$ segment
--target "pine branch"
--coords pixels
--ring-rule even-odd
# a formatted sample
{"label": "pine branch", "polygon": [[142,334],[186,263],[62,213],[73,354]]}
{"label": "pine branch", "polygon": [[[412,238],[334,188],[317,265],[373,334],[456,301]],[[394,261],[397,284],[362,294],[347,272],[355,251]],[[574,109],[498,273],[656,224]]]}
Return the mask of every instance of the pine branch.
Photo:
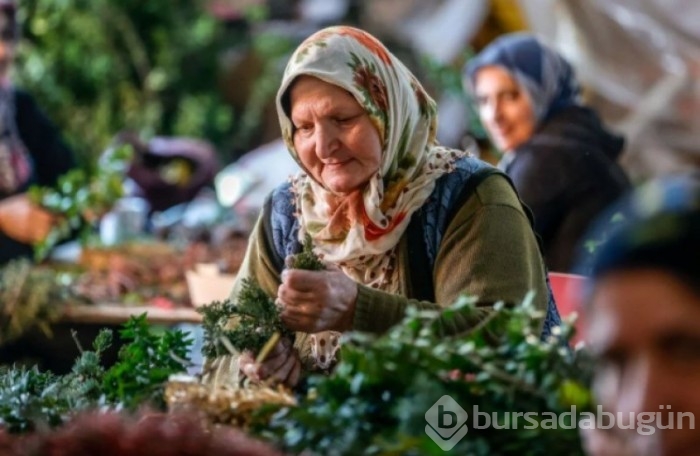
{"label": "pine branch", "polygon": [[248,278],[243,281],[241,291],[235,304],[229,300],[221,302],[215,302],[198,310],[203,316],[204,340],[203,353],[208,357],[216,357],[229,354],[229,350],[221,340],[226,340],[232,347],[239,351],[249,350],[257,354],[276,333],[283,337],[293,338],[293,332],[286,328],[281,320],[278,308],[253,279]]}
{"label": "pine branch", "polygon": [[[230,354],[230,346],[239,351],[248,350],[255,353],[261,360],[272,347],[269,342],[283,337],[294,338],[294,333],[287,328],[281,320],[279,310],[273,299],[268,296],[252,278],[245,278],[236,303],[229,300],[213,303],[198,310],[203,316],[204,339],[203,354],[208,357],[216,357]],[[307,234],[302,251],[289,260],[287,267],[308,270],[326,270],[325,265],[313,251],[312,238]]]}
{"label": "pine branch", "polygon": [[307,233],[304,240],[302,252],[295,255],[292,258],[288,263],[288,268],[315,271],[325,270],[326,266],[313,251],[313,242],[311,236]]}

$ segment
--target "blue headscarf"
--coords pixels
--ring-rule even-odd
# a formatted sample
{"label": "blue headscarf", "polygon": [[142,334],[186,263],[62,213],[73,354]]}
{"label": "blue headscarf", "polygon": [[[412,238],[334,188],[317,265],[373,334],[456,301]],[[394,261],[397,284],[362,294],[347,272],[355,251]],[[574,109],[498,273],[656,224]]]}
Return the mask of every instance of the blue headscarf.
{"label": "blue headscarf", "polygon": [[478,70],[486,66],[500,66],[509,72],[528,93],[532,102],[536,117],[540,122],[555,112],[566,107],[579,104],[580,87],[575,77],[572,67],[562,56],[529,33],[512,33],[496,39],[465,65],[464,72],[473,92],[476,74]]}

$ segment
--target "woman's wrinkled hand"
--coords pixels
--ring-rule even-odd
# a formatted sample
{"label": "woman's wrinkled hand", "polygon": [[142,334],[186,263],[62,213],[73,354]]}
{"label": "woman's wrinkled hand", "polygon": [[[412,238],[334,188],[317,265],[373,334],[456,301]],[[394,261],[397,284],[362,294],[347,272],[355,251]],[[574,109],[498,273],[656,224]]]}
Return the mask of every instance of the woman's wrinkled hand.
{"label": "woman's wrinkled hand", "polygon": [[338,268],[330,265],[326,271],[310,271],[295,269],[286,269],[282,275],[282,282],[278,289],[277,302],[281,309],[281,318],[290,330],[314,333],[329,330],[342,332],[351,329],[358,292],[357,284],[349,278]]}
{"label": "woman's wrinkled hand", "polygon": [[269,354],[261,363],[257,363],[255,358],[251,352],[246,351],[241,354],[239,361],[239,368],[242,374],[255,383],[272,380],[275,383],[281,383],[289,387],[293,387],[298,383],[301,371],[301,362],[297,351],[294,347],[292,341],[285,337],[279,340],[275,346]]}
{"label": "woman's wrinkled hand", "polygon": [[56,216],[31,202],[27,194],[20,194],[3,199],[0,203],[0,230],[7,236],[19,242],[27,244],[33,244],[44,240],[48,235],[57,220]]}

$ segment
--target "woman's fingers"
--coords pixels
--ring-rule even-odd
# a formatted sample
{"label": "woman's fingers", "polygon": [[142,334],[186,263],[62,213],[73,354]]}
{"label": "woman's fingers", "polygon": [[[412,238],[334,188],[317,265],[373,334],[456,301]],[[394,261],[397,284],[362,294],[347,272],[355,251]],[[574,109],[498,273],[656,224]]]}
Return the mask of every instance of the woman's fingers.
{"label": "woman's fingers", "polygon": [[299,380],[301,373],[301,362],[295,358],[295,363],[289,375],[284,383],[291,387],[296,386]]}
{"label": "woman's fingers", "polygon": [[292,290],[300,292],[318,292],[319,287],[323,287],[326,282],[326,271],[310,271],[294,269],[285,269],[281,275],[282,283]]}
{"label": "woman's fingers", "polygon": [[260,375],[259,368],[251,352],[245,351],[240,355],[239,360],[239,369],[242,374],[253,381],[258,382],[260,381]]}
{"label": "woman's fingers", "polygon": [[278,298],[287,304],[291,304],[305,302],[314,299],[314,296],[318,295],[318,291],[302,291],[295,289],[284,283],[282,283],[278,288]]}
{"label": "woman's fingers", "polygon": [[261,363],[260,370],[261,377],[266,377],[270,375],[270,373],[277,371],[286,361],[293,349],[291,342],[286,338],[282,338],[275,346],[269,356]]}
{"label": "woman's fingers", "polygon": [[294,367],[297,362],[296,358],[292,352],[285,360],[284,364],[271,375],[271,377],[280,382],[285,383],[290,375]]}

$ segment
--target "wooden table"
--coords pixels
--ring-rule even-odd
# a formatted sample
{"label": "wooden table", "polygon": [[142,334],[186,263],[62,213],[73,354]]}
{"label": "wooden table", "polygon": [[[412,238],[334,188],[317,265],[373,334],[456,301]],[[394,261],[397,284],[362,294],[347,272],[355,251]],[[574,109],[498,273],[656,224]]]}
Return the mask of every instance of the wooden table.
{"label": "wooden table", "polygon": [[203,317],[193,308],[184,307],[172,309],[167,309],[151,306],[128,306],[121,304],[102,304],[100,305],[66,306],[60,321],[70,323],[83,323],[113,325],[118,325],[124,323],[132,316],[136,316],[146,313],[148,322],[153,323],[166,324],[189,323],[200,323]]}

